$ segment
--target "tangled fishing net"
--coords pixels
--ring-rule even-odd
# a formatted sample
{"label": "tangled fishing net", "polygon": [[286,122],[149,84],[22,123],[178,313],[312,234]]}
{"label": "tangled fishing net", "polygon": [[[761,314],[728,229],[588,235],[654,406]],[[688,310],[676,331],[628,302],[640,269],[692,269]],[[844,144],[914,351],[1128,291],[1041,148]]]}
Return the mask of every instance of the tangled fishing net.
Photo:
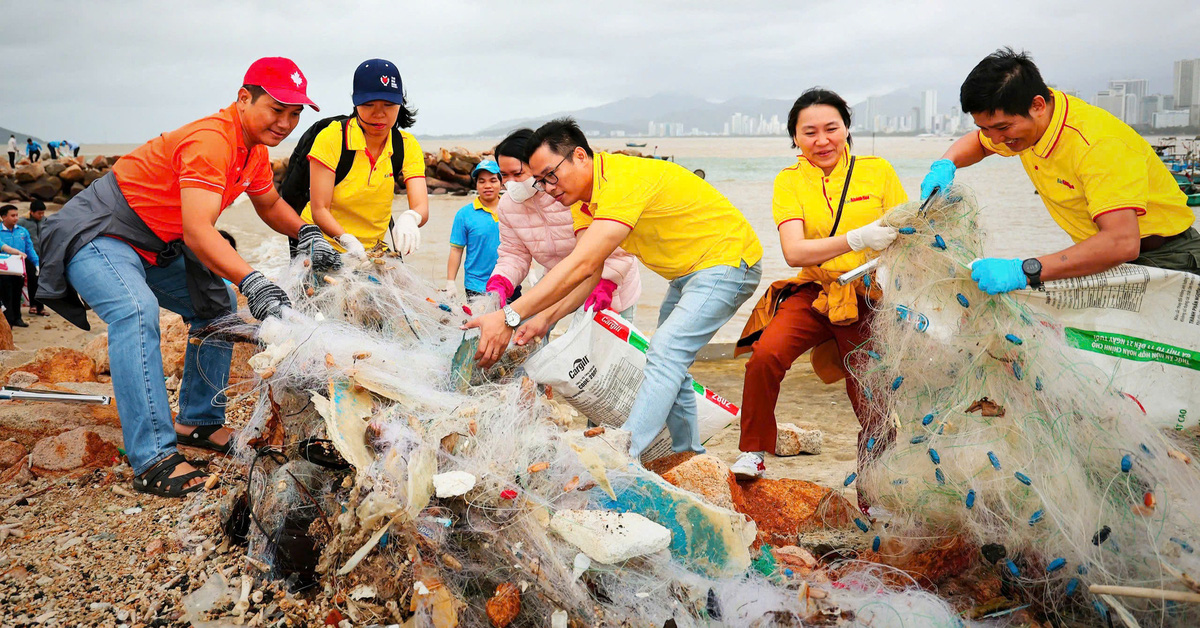
{"label": "tangled fishing net", "polygon": [[256,414],[237,439],[239,460],[251,470],[242,513],[251,556],[272,567],[271,575],[329,596],[357,623],[403,623],[415,626],[599,626],[797,625],[799,621],[864,622],[874,626],[957,626],[960,620],[946,603],[910,582],[898,585],[882,577],[883,567],[846,565],[839,584],[818,599],[800,577],[752,567],[754,522],[672,486],[627,458],[628,434],[569,429],[567,417],[518,369],[522,354],[515,347],[503,363],[484,372],[472,368],[473,344],[459,327],[471,316],[492,308],[486,297],[467,304],[443,303],[435,289],[397,259],[375,253],[372,260],[317,277],[301,257],[278,279],[291,296],[296,308],[259,326],[232,323],[226,333],[255,336],[263,349],[249,362],[258,374]]}
{"label": "tangled fishing net", "polygon": [[924,207],[912,202],[892,210],[886,219],[904,235],[882,254],[877,280],[884,291],[874,316],[872,345],[861,347],[853,362],[864,365],[857,374],[874,411],[889,418],[867,443],[873,459],[868,471],[854,481],[886,514],[872,532],[874,548],[885,558],[958,536],[976,544],[1009,584],[1023,589],[1046,614],[1087,624],[1099,623],[1111,614],[1147,625],[1199,625],[1198,608],[1160,599],[1117,598],[1090,594],[1089,585],[1118,585],[1178,591],[1200,591],[1189,575],[1200,573],[1200,558],[1194,551],[1200,519],[1200,477],[1183,445],[1149,424],[1136,401],[1110,386],[1108,376],[1066,345],[1062,326],[1014,295],[989,296],[975,288],[968,264],[984,254],[976,204],[968,190],[956,186]]}

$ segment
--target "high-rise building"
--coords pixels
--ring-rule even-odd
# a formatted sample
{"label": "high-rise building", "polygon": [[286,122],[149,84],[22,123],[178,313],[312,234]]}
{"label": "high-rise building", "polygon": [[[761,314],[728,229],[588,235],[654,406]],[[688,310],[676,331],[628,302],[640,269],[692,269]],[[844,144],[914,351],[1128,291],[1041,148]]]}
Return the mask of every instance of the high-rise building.
{"label": "high-rise building", "polygon": [[1143,125],[1152,125],[1154,114],[1166,110],[1165,101],[1167,97],[1162,94],[1152,94],[1145,96],[1142,100],[1140,110],[1139,123]]}
{"label": "high-rise building", "polygon": [[1111,86],[1108,90],[1103,90],[1097,93],[1094,104],[1099,107],[1109,112],[1119,119],[1126,120],[1126,110],[1127,100],[1124,85]]}
{"label": "high-rise building", "polygon": [[1174,62],[1174,86],[1173,93],[1174,99],[1173,108],[1190,111],[1190,125],[1200,124],[1200,59],[1185,59]]}
{"label": "high-rise building", "polygon": [[651,136],[655,135],[655,123],[653,120],[649,121],[647,135]]}
{"label": "high-rise building", "polygon": [[1124,90],[1126,102],[1124,108],[1124,114],[1121,119],[1131,125],[1141,123],[1143,116],[1141,112],[1141,105],[1148,92],[1148,81],[1144,79],[1123,79],[1109,81],[1110,90],[1120,87]]}
{"label": "high-rise building", "polygon": [[927,133],[931,133],[936,132],[935,123],[937,112],[937,90],[922,90],[919,111],[919,118],[918,130]]}

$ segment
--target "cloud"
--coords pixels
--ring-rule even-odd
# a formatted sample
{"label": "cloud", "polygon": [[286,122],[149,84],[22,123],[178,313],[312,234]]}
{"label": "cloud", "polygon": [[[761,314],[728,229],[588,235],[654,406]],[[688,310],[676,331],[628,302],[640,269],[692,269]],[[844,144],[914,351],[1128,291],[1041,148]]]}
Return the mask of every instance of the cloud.
{"label": "cloud", "polygon": [[309,77],[312,95],[326,112],[348,111],[351,76],[358,63],[369,57],[387,58],[398,64],[412,103],[420,109],[416,131],[425,134],[469,133],[498,121],[599,104],[632,95],[683,91],[716,101],[742,95],[790,98],[811,85],[826,85],[855,100],[907,86],[933,86],[953,90],[977,60],[998,46],[1010,45],[1032,51],[1049,82],[1090,94],[1111,78],[1150,78],[1152,91],[1169,93],[1173,60],[1200,56],[1193,43],[1200,21],[1194,0],[1059,2],[1016,0],[990,3],[864,0],[859,2],[742,2],[614,0],[602,3],[550,2],[493,3],[480,1],[335,3],[308,1],[262,4],[218,0],[203,2],[78,2],[3,2],[4,35],[0,42],[0,125],[46,136],[66,135],[88,142],[138,142],[230,103],[247,65],[262,55],[293,57]]}

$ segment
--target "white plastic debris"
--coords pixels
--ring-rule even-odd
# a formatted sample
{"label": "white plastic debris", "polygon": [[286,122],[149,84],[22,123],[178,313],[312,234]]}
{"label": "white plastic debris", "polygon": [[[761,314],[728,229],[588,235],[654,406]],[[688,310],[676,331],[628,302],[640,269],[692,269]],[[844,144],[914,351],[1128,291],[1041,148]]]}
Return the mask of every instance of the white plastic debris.
{"label": "white plastic debris", "polygon": [[573,566],[573,578],[577,581],[581,576],[581,575],[589,569],[591,565],[591,559],[585,554],[579,553],[574,557]]}
{"label": "white plastic debris", "polygon": [[434,475],[432,479],[436,497],[441,498],[447,498],[460,496],[465,494],[475,486],[476,480],[475,476],[464,471],[451,471]]}
{"label": "white plastic debris", "polygon": [[671,543],[671,534],[669,530],[639,514],[592,510],[559,510],[553,517],[550,524],[551,530],[576,547],[591,560],[606,564],[617,564],[633,558],[665,550]]}
{"label": "white plastic debris", "polygon": [[551,628],[567,628],[568,624],[568,615],[566,611],[560,609],[555,611],[551,615]]}

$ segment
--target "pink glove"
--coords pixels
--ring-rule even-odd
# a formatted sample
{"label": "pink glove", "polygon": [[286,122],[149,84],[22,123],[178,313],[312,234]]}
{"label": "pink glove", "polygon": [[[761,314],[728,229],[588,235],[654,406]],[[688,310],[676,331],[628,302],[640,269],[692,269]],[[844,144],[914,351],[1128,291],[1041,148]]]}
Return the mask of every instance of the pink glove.
{"label": "pink glove", "polygon": [[515,289],[512,283],[506,277],[499,275],[492,275],[486,284],[485,291],[490,293],[495,292],[500,295],[500,303],[501,307],[507,304]]}
{"label": "pink glove", "polygon": [[601,279],[586,301],[584,307],[586,311],[598,311],[610,308],[613,298],[613,293],[618,286],[614,282],[606,279]]}

